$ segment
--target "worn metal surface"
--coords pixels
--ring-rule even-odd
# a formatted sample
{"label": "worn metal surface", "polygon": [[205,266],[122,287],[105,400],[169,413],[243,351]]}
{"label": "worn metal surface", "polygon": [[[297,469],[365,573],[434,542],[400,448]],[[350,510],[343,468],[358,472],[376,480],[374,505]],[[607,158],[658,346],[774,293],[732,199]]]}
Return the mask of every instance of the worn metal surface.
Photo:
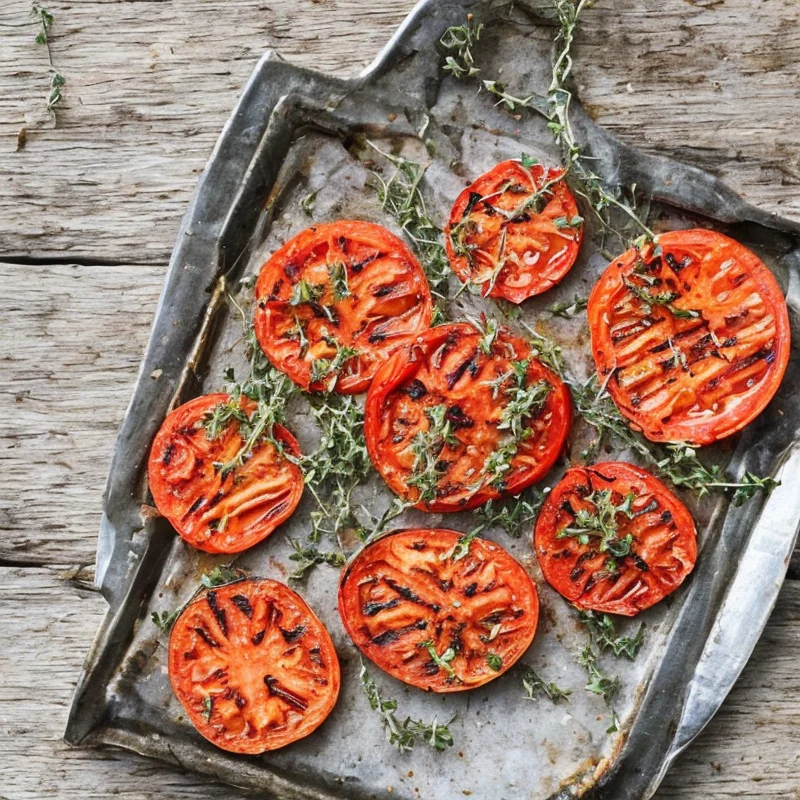
{"label": "worn metal surface", "polygon": [[[569,705],[525,701],[514,671],[480,690],[449,697],[429,697],[371,669],[384,693],[397,697],[403,714],[444,719],[458,713],[452,728],[457,745],[442,755],[421,747],[400,756],[384,741],[378,717],[370,712],[357,680],[357,657],[335,613],[336,572],[321,566],[301,590],[329,628],[342,661],[343,687],[338,706],[326,724],[305,741],[260,758],[239,758],[216,750],[194,732],[168,688],[165,638],[149,620],[150,611],[175,608],[193,593],[201,573],[220,561],[186,547],[163,521],[141,518],[141,505],[147,499],[144,463],[152,437],[171,404],[221,386],[223,369],[243,363],[240,321],[224,301],[220,277],[235,291],[239,278],[252,274],[275,247],[310,223],[299,202],[315,190],[314,221],[357,217],[396,227],[381,211],[364,162],[376,158],[364,140],[431,162],[424,187],[432,216],[442,222],[460,188],[498,160],[525,152],[551,162],[559,158],[543,122],[532,116],[510,117],[471,85],[442,79],[437,41],[445,26],[461,23],[470,9],[490,24],[477,52],[487,75],[501,74],[512,92],[547,87],[551,30],[505,3],[433,0],[418,7],[374,64],[357,80],[346,83],[290,67],[268,55],[260,62],[218,144],[183,223],[132,403],[122,426],[109,479],[98,552],[98,579],[111,606],[78,688],[67,734],[68,741],[88,745],[117,744],[284,798],[353,798],[381,796],[447,798],[470,792],[476,797],[523,798],[569,797],[586,791],[614,799],[649,797],[671,761],[714,714],[750,654],[776,597],[800,521],[798,432],[800,412],[791,401],[799,379],[794,358],[779,395],[764,415],[733,444],[716,452],[736,470],[780,473],[785,483],[767,500],[728,510],[723,502],[699,504],[685,496],[701,528],[701,553],[695,573],[673,599],[646,613],[649,640],[635,663],[604,661],[624,682],[618,707],[623,733],[608,737],[608,712],[600,699],[582,691],[586,679],[573,656],[586,641],[567,605],[542,582],[528,540],[513,541],[499,531],[488,532],[525,564],[539,585],[544,613],[539,633],[524,662],[574,691]],[[797,332],[800,297],[798,227],[751,208],[707,173],[621,147],[575,105],[576,131],[592,150],[599,173],[653,197],[663,228],[699,224],[719,227],[757,251],[786,288],[793,328]],[[579,261],[559,288],[525,305],[524,319],[542,326],[565,347],[570,366],[578,375],[588,372],[588,336],[583,320],[557,321],[542,311],[553,302],[587,290],[606,263],[590,221]],[[308,497],[280,532],[236,561],[256,574],[283,578],[290,564],[284,534],[303,536],[312,502]],[[315,444],[315,430],[301,399],[291,408],[290,423],[306,452]],[[463,295],[447,309],[453,318],[498,312],[491,302]],[[397,520],[468,529],[471,515],[424,515],[414,511]],[[391,499],[378,477],[360,489],[360,498],[374,513]],[[429,156],[417,135],[422,128],[436,156]]]}

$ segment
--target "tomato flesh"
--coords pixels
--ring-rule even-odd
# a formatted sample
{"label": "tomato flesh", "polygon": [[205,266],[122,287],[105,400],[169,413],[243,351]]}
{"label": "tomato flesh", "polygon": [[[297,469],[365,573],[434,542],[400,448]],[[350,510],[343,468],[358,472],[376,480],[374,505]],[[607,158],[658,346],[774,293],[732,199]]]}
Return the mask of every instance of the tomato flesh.
{"label": "tomato flesh", "polygon": [[[532,356],[528,343],[501,328],[487,353],[482,348],[482,334],[468,323],[439,326],[416,338],[411,345],[395,353],[377,373],[366,399],[365,431],[368,450],[374,466],[395,493],[429,511],[457,511],[476,507],[503,494],[516,494],[543,477],[559,457],[569,431],[572,413],[569,392],[560,379]],[[514,367],[526,361],[525,378],[528,386],[541,383],[547,386],[546,400],[522,419],[523,434],[505,472],[498,476],[488,469],[496,455],[515,438],[505,426],[504,413],[510,403],[514,382]],[[426,498],[422,486],[414,484],[420,473],[420,440],[431,434],[435,410],[443,411],[449,430],[447,441],[437,454],[432,492],[435,496]]]}
{"label": "tomato flesh", "polygon": [[360,221],[338,221],[308,228],[285,244],[262,266],[256,287],[255,331],[261,347],[272,362],[302,388],[351,394],[365,391],[379,365],[405,340],[429,327],[432,314],[432,300],[425,275],[415,256],[401,240],[379,225]]}
{"label": "tomato flesh", "polygon": [[[210,553],[238,553],[262,541],[293,513],[302,495],[303,477],[300,468],[285,456],[301,456],[298,443],[285,427],[274,425],[273,435],[282,446],[283,453],[270,440],[263,440],[253,448],[251,458],[227,472],[219,468],[234,459],[244,444],[237,421],[231,421],[216,438],[209,438],[203,423],[216,407],[230,401],[229,395],[218,393],[197,398],[177,408],[166,418],[153,443],[148,464],[149,485],[157,508],[170,522],[180,536],[192,546]],[[253,402],[242,397],[240,405],[249,415],[256,408]]]}
{"label": "tomato flesh", "polygon": [[[578,608],[631,616],[655,604],[676,589],[694,568],[697,552],[695,525],[688,510],[661,482],[644,470],[624,462],[607,462],[588,467],[573,467],[547,496],[535,526],[534,548],[545,578],[552,587]],[[581,512],[597,516],[601,495],[608,491],[614,507],[625,507],[626,498],[632,494],[630,509],[612,514],[616,532],[605,550],[599,533],[584,534],[586,540],[581,542]],[[627,555],[618,555],[620,544]]]}
{"label": "tomato flesh", "polygon": [[483,685],[509,669],[528,648],[535,634],[538,618],[538,596],[534,584],[523,568],[499,545],[479,538],[472,541],[465,557],[456,560],[453,553],[462,535],[454,531],[417,529],[391,533],[362,550],[344,571],[339,590],[339,609],[345,628],[359,649],[378,666],[399,680],[432,692],[455,692]]}
{"label": "tomato flesh", "polygon": [[338,700],[340,672],[337,656],[328,632],[301,597],[286,586],[273,580],[245,580],[209,590],[191,603],[181,614],[173,626],[169,644],[169,673],[173,689],[192,723],[204,737],[222,749],[237,753],[254,754],[276,749],[307,736],[325,720]]}
{"label": "tomato flesh", "polygon": [[546,291],[558,283],[574,264],[582,241],[583,225],[576,202],[559,169],[546,169],[537,163],[527,167],[518,161],[511,160],[500,163],[461,192],[452,209],[446,229],[446,246],[451,266],[462,281],[478,285],[482,295],[503,298],[516,304]]}
{"label": "tomato flesh", "polygon": [[588,306],[593,353],[598,372],[622,413],[652,441],[682,441],[702,446],[736,433],[762,412],[778,389],[788,363],[790,344],[788,315],[783,295],[772,274],[754,253],[728,237],[712,231],[699,229],[666,233],[656,237],[655,244],[629,250],[611,263],[592,291]]}

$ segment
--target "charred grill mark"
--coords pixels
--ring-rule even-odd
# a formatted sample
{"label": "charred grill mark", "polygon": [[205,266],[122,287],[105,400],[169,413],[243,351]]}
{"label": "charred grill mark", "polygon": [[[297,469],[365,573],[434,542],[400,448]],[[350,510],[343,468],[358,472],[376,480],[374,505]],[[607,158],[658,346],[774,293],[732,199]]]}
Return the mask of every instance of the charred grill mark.
{"label": "charred grill mark", "polygon": [[166,448],[163,454],[162,459],[162,463],[167,467],[170,463],[175,450],[175,443],[170,442]]}
{"label": "charred grill mark", "polygon": [[456,625],[451,632],[451,637],[449,646],[453,649],[456,654],[462,652],[463,644],[461,637],[461,634],[467,624],[462,622]]}
{"label": "charred grill mark", "polygon": [[289,500],[287,499],[277,504],[270,509],[264,517],[263,521],[271,520],[283,513],[290,505]]}
{"label": "charred grill mark", "polygon": [[665,510],[662,514],[660,519],[662,523],[667,524],[672,523],[673,519],[673,515],[669,510]]}
{"label": "charred grill mark", "polygon": [[463,591],[464,596],[469,598],[473,597],[476,593],[478,586],[478,582],[473,582],[466,587]]}
{"label": "charred grill mark", "polygon": [[737,287],[741,285],[748,278],[748,274],[745,272],[736,276],[731,279],[731,283],[733,287]]}
{"label": "charred grill mark", "polygon": [[632,513],[634,518],[635,518],[651,512],[657,510],[659,506],[657,501],[654,497],[647,506],[640,510]]}
{"label": "charred grill mark", "polygon": [[319,646],[316,646],[309,649],[308,654],[311,661],[319,666],[324,667],[324,663],[321,654],[321,650]]}
{"label": "charred grill mark", "polygon": [[342,253],[346,255],[348,247],[348,239],[344,236],[338,236],[337,243]]}
{"label": "charred grill mark", "polygon": [[254,645],[259,645],[263,640],[266,633],[266,629],[262,629],[262,630],[258,632],[253,636],[251,640]]}
{"label": "charred grill mark", "polygon": [[196,626],[194,630],[207,645],[212,648],[218,648],[221,646],[214,636],[208,632],[204,627],[200,626]]}
{"label": "charred grill mark", "polygon": [[677,273],[688,267],[691,263],[691,257],[686,256],[679,262],[672,253],[665,253],[664,258],[671,269]]}
{"label": "charred grill mark", "polygon": [[723,373],[711,379],[708,383],[708,388],[717,388],[723,380],[751,366],[761,360],[764,360],[768,365],[774,361],[775,355],[773,348],[762,348],[762,349],[746,357],[733,362]]}
{"label": "charred grill mark", "polygon": [[612,343],[617,344],[640,333],[664,322],[664,318],[652,319],[648,317],[641,319],[638,323],[616,332],[611,337]]}
{"label": "charred grill mark", "polygon": [[415,378],[410,381],[405,388],[404,391],[411,399],[416,401],[427,395],[427,389],[421,380]]}
{"label": "charred grill mark", "polygon": [[381,252],[379,251],[358,262],[350,264],[350,269],[355,273],[359,273],[368,265],[377,259],[381,257]]}
{"label": "charred grill mark", "polygon": [[670,340],[666,339],[661,343],[649,349],[649,353],[657,353],[662,352],[670,348]]}
{"label": "charred grill mark", "polygon": [[396,288],[395,284],[379,287],[372,292],[372,296],[378,298],[386,297],[394,292]]}
{"label": "charred grill mark", "polygon": [[649,568],[647,564],[639,555],[635,553],[631,553],[631,556],[634,563],[639,570],[645,572],[649,571]]}
{"label": "charred grill mark", "polygon": [[231,602],[248,618],[252,618],[253,610],[248,598],[243,595],[235,595],[231,597]]}
{"label": "charred grill mark", "polygon": [[465,372],[469,369],[474,376],[472,370],[477,367],[476,361],[477,357],[477,351],[466,359],[454,370],[450,373],[446,375],[447,388],[452,390],[455,385],[463,376]]}
{"label": "charred grill mark", "polygon": [[501,610],[497,610],[488,615],[481,620],[481,624],[487,627],[492,627],[497,624],[501,623],[505,617],[505,613]]}
{"label": "charred grill mark", "polygon": [[410,546],[412,550],[419,551],[424,551],[427,547],[427,543],[424,541],[414,541]]}
{"label": "charred grill mark", "polygon": [[205,497],[199,496],[189,508],[184,516],[188,516],[194,513],[204,505],[205,501]]}
{"label": "charred grill mark", "polygon": [[292,263],[287,263],[283,269],[284,274],[289,280],[294,281],[300,270],[300,267]]}
{"label": "charred grill mark", "polygon": [[217,595],[215,591],[209,591],[206,596],[207,603],[215,618],[224,636],[228,637],[228,631],[227,620],[225,612],[219,605]]}
{"label": "charred grill mark", "polygon": [[274,284],[270,293],[267,298],[267,302],[274,301],[278,296],[283,286],[284,282],[284,278],[279,278]]}
{"label": "charred grill mark", "polygon": [[399,640],[401,636],[416,630],[424,630],[428,624],[426,620],[421,619],[416,622],[393,630],[391,629],[372,638],[371,642],[379,647],[383,647]]}
{"label": "charred grill mark", "polygon": [[368,338],[368,342],[371,344],[377,344],[382,342],[386,340],[388,334],[381,332],[376,332],[371,334]]}
{"label": "charred grill mark", "polygon": [[222,491],[218,491],[216,495],[209,501],[208,506],[209,508],[213,508],[215,506],[225,497],[225,493]]}
{"label": "charred grill mark", "polygon": [[307,630],[305,626],[299,625],[294,628],[289,630],[281,628],[279,629],[286,643],[289,644],[296,642],[304,636]]}
{"label": "charred grill mark", "polygon": [[307,710],[307,703],[303,699],[287,689],[281,686],[278,680],[269,674],[264,677],[264,682],[267,687],[269,695],[277,697],[298,710],[304,712]]}
{"label": "charred grill mark", "polygon": [[454,430],[465,428],[472,428],[475,424],[473,420],[463,412],[462,408],[458,405],[452,405],[447,410],[445,417],[452,425]]}
{"label": "charred grill mark", "polygon": [[391,578],[384,578],[385,582],[404,599],[410,602],[429,608],[435,612],[440,611],[440,606],[436,604],[432,604],[425,601],[409,588],[401,585]]}
{"label": "charred grill mark", "polygon": [[394,608],[400,604],[400,600],[397,598],[393,598],[393,599],[382,603],[376,602],[368,602],[363,605],[362,612],[365,616],[376,616],[380,611]]}

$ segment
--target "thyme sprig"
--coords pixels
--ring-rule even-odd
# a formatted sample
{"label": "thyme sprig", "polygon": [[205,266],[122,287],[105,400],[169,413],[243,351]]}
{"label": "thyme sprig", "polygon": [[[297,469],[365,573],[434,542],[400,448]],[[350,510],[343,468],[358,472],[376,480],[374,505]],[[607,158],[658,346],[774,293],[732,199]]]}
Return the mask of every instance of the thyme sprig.
{"label": "thyme sprig", "polygon": [[419,647],[426,650],[433,664],[446,673],[448,682],[454,681],[458,681],[457,675],[451,664],[456,655],[456,651],[451,647],[446,648],[442,654],[438,654],[436,649],[435,644],[432,640],[428,640],[421,643]]}
{"label": "thyme sprig", "polygon": [[403,230],[415,249],[427,277],[432,293],[437,300],[434,312],[433,325],[441,324],[445,319],[445,307],[448,297],[448,277],[450,273],[449,261],[442,240],[442,231],[433,220],[429,213],[421,190],[421,186],[427,167],[414,161],[384,152],[370,142],[370,146],[379,154],[394,165],[394,173],[387,179],[374,170],[371,174],[372,185],[378,195],[383,211],[391,215]]}
{"label": "thyme sprig", "polygon": [[473,15],[468,13],[466,26],[450,26],[440,38],[441,45],[448,50],[455,51],[456,56],[448,55],[443,69],[457,78],[463,78],[472,77],[480,71],[475,65],[472,53],[472,47],[479,39],[484,26],[480,23],[473,25]]}
{"label": "thyme sprig", "polygon": [[612,489],[598,491],[594,491],[584,499],[595,507],[593,512],[583,508],[577,511],[573,522],[557,533],[556,538],[560,539],[570,537],[575,538],[580,544],[587,545],[591,544],[597,553],[608,554],[604,568],[611,574],[618,572],[618,559],[631,555],[633,540],[632,534],[621,537],[619,532],[618,517],[622,516],[633,519],[633,511],[634,493],[628,493],[619,504],[614,503]]}
{"label": "thyme sprig", "polygon": [[577,295],[575,295],[571,301],[562,301],[554,303],[548,310],[555,316],[565,319],[570,319],[575,317],[582,311],[586,309],[588,304],[588,298]]}
{"label": "thyme sprig", "polygon": [[553,682],[545,681],[531,666],[525,666],[522,676],[522,681],[526,699],[533,700],[541,696],[545,696],[556,704],[563,700],[569,703],[569,697],[572,692],[568,689],[563,689]]}
{"label": "thyme sprig", "polygon": [[493,527],[502,527],[511,538],[518,538],[529,533],[549,490],[541,491],[535,487],[530,487],[521,494],[512,498],[491,500],[473,512],[476,518],[482,523],[480,530]]}
{"label": "thyme sprig", "polygon": [[50,44],[50,32],[55,20],[54,15],[44,6],[35,0],[31,7],[31,15],[36,18],[41,28],[34,39],[37,44],[45,46],[48,58],[50,78],[50,89],[46,103],[46,109],[53,121],[53,128],[57,123],[56,109],[63,99],[62,87],[66,84],[66,80],[59,70],[54,66]]}
{"label": "thyme sprig", "polygon": [[413,439],[411,447],[414,458],[411,475],[407,480],[407,485],[418,490],[418,502],[429,503],[436,499],[438,485],[446,465],[440,457],[446,446],[457,446],[460,440],[455,436],[453,424],[449,418],[447,406],[439,403],[438,405],[426,407],[424,412],[430,422],[428,428],[417,433]]}
{"label": "thyme sprig", "polygon": [[361,684],[372,710],[380,713],[387,740],[402,753],[410,751],[418,743],[425,744],[439,752],[453,746],[454,740],[449,727],[456,717],[454,715],[447,723],[439,724],[435,716],[431,723],[407,717],[401,722],[396,715],[398,705],[396,700],[383,698],[374,680],[370,675],[362,660],[360,671]]}
{"label": "thyme sprig", "polygon": [[320,550],[314,542],[287,538],[293,551],[288,558],[297,564],[296,568],[290,573],[289,579],[293,581],[302,581],[315,566],[322,564],[326,564],[337,568],[343,566],[345,558],[341,552],[335,551],[324,552]]}
{"label": "thyme sprig", "polygon": [[585,687],[585,690],[602,697],[610,711],[612,721],[606,732],[611,733],[618,731],[619,723],[614,704],[621,687],[619,678],[615,676],[608,676],[599,666],[597,660],[597,652],[591,643],[585,646],[578,656],[577,660],[579,665],[585,669],[589,680]]}
{"label": "thyme sprig", "polygon": [[578,610],[578,619],[587,629],[593,642],[601,652],[609,650],[617,657],[624,657],[631,661],[635,659],[644,643],[646,626],[642,623],[634,636],[617,636],[614,620],[610,615],[590,610],[586,611]]}

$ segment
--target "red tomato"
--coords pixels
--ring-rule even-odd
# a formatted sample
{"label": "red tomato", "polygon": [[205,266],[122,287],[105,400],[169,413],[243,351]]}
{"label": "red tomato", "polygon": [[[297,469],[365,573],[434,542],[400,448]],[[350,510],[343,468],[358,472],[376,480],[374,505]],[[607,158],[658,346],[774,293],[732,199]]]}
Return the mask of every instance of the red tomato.
{"label": "red tomato", "polygon": [[[267,537],[292,514],[302,495],[303,477],[300,468],[269,440],[263,440],[253,448],[251,458],[227,472],[219,467],[232,461],[244,444],[236,421],[232,420],[217,438],[210,439],[203,424],[216,407],[231,400],[227,394],[212,394],[197,398],[177,408],[167,416],[153,443],[148,464],[148,476],[150,489],[159,512],[168,519],[180,536],[192,546],[210,553],[237,553],[253,546]],[[284,451],[296,457],[301,455],[297,440],[284,428],[277,424],[272,432]],[[241,407],[248,415],[253,412],[256,404],[242,398]]]}
{"label": "red tomato", "polygon": [[245,580],[209,590],[192,602],[181,614],[172,628],[169,644],[169,673],[173,690],[198,732],[218,747],[235,753],[256,754],[285,746],[310,734],[327,718],[336,703],[340,686],[340,666],[328,631],[300,596],[283,584],[270,580]]}
{"label": "red tomato", "polygon": [[261,347],[274,365],[305,390],[333,390],[347,395],[365,391],[379,365],[407,339],[429,327],[432,314],[432,301],[427,281],[418,260],[401,240],[379,225],[360,221],[340,221],[309,227],[280,248],[262,267],[256,287],[255,331]]}
{"label": "red tomato", "polygon": [[446,245],[451,267],[462,281],[481,285],[481,295],[503,298],[518,304],[553,287],[564,277],[576,260],[583,234],[583,224],[578,207],[560,169],[546,169],[537,163],[527,168],[518,161],[510,160],[500,163],[461,192],[452,209],[446,229]]}
{"label": "red tomato", "polygon": [[591,291],[588,307],[593,353],[598,372],[621,412],[652,441],[683,441],[702,446],[738,432],[762,412],[779,387],[789,360],[790,333],[786,302],[771,272],[751,251],[726,236],[706,229],[669,232],[656,237],[656,244],[629,250],[612,262]]}
{"label": "red tomato", "polygon": [[[571,422],[570,393],[557,376],[532,357],[529,345],[501,328],[487,352],[482,349],[483,337],[471,324],[463,323],[438,326],[417,337],[411,345],[395,353],[377,373],[366,399],[365,432],[368,450],[374,466],[394,492],[426,511],[457,511],[473,508],[505,493],[516,494],[543,477],[556,461],[563,448]],[[514,424],[521,431],[515,453],[508,453],[505,470],[495,470],[493,463],[515,440],[510,424],[513,397],[523,382],[522,390],[541,386],[545,400],[517,417]]]}
{"label": "red tomato", "polygon": [[688,510],[660,481],[646,471],[625,462],[607,462],[588,467],[572,467],[546,498],[535,527],[534,546],[544,577],[560,594],[579,608],[632,616],[658,602],[677,588],[694,568],[697,552],[695,524]]}
{"label": "red tomato", "polygon": [[499,545],[479,538],[472,541],[465,556],[455,558],[461,534],[454,531],[418,529],[391,533],[364,548],[344,570],[339,591],[339,610],[344,626],[358,648],[379,667],[401,681],[433,692],[452,692],[479,687],[506,671],[524,654],[534,638],[538,619],[538,596],[534,584],[523,568]]}

